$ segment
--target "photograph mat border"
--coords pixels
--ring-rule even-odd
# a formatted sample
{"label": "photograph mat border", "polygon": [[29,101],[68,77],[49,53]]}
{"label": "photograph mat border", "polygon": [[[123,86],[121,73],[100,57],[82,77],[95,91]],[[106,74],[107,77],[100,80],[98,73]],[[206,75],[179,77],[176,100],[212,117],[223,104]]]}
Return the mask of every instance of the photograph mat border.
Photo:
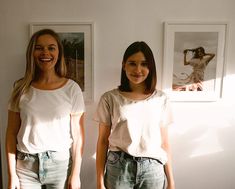
{"label": "photograph mat border", "polygon": [[[222,82],[224,73],[225,61],[226,57],[225,56],[226,47],[227,43],[228,27],[228,22],[204,22],[206,23],[198,22],[171,22],[167,21],[169,22],[164,22],[164,51],[163,62],[162,89],[170,95],[172,101],[215,101],[222,96]],[[184,92],[172,91],[172,82],[174,54],[174,36],[175,32],[218,32],[218,36],[217,57],[216,73],[215,84],[215,90],[212,92]],[[168,73],[172,73],[171,77]]]}

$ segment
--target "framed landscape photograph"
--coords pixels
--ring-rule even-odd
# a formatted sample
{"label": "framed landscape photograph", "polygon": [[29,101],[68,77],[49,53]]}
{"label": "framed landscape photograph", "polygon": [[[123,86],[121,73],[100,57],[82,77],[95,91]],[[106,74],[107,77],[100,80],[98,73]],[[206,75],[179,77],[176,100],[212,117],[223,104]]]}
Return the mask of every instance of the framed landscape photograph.
{"label": "framed landscape photograph", "polygon": [[84,96],[85,102],[93,101],[93,69],[93,44],[94,38],[93,40],[94,34],[93,23],[51,23],[30,23],[30,36],[35,32],[39,30],[47,28],[52,29],[57,32],[62,42],[64,48],[65,60],[67,66],[68,72],[68,77],[72,79],[78,83],[82,90]]}
{"label": "framed landscape photograph", "polygon": [[170,98],[174,101],[215,101],[221,97],[222,87],[223,72],[225,59],[226,41],[228,27],[227,23],[210,23],[190,22],[192,23],[184,22],[164,22],[164,52],[163,71],[162,86],[164,91],[169,94]]}

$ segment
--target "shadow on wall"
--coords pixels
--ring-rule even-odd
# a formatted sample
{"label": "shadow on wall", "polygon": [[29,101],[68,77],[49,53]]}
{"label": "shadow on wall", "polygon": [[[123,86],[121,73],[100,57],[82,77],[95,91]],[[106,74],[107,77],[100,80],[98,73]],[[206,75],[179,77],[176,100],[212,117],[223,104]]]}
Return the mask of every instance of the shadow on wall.
{"label": "shadow on wall", "polygon": [[3,176],[2,171],[2,165],[1,152],[1,140],[0,143],[0,174],[1,172],[0,177],[0,189],[3,189],[2,183],[3,185],[3,181],[2,174]]}
{"label": "shadow on wall", "polygon": [[92,104],[90,105],[86,105],[86,111],[85,118],[86,116],[85,125],[85,142],[83,158],[82,162],[81,173],[81,180],[82,188],[89,189],[96,188],[96,163],[94,157],[94,155],[96,151],[96,147],[98,132],[98,123],[93,120],[94,114],[94,107],[96,107],[96,105]]}
{"label": "shadow on wall", "polygon": [[[192,128],[183,134],[175,135],[174,133],[171,140],[172,148],[174,171],[176,183],[177,188],[184,189],[223,189],[231,189],[235,188],[235,173],[234,175],[235,165],[234,161],[235,157],[234,142],[235,125],[221,128],[214,128],[214,130],[209,129],[205,127],[203,128]],[[233,120],[233,125],[235,122]]]}

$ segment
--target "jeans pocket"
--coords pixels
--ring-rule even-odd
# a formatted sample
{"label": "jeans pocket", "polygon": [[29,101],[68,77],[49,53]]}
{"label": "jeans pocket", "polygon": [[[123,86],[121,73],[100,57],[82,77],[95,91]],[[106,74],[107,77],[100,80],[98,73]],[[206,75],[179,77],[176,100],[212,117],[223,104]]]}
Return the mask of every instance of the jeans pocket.
{"label": "jeans pocket", "polygon": [[149,159],[150,163],[155,164],[161,166],[163,166],[163,163],[160,161],[156,159]]}
{"label": "jeans pocket", "polygon": [[165,174],[164,169],[164,165],[158,160],[154,159],[150,159],[148,167],[149,168],[145,167],[150,171],[148,172],[152,172],[155,176],[156,178],[159,177],[164,177]]}
{"label": "jeans pocket", "polygon": [[60,152],[50,151],[50,156],[53,162],[61,162],[68,161],[71,157],[70,152],[68,151]]}
{"label": "jeans pocket", "polygon": [[120,158],[120,155],[115,152],[111,151],[109,151],[107,159],[107,163],[112,165],[118,162]]}
{"label": "jeans pocket", "polygon": [[25,160],[27,156],[27,155],[19,151],[18,150],[16,156],[18,160]]}
{"label": "jeans pocket", "polygon": [[37,157],[32,155],[20,152],[17,152],[17,154],[16,169],[18,173],[23,171],[23,173],[25,169],[25,171],[29,171],[33,170],[34,171],[38,169],[38,161]]}

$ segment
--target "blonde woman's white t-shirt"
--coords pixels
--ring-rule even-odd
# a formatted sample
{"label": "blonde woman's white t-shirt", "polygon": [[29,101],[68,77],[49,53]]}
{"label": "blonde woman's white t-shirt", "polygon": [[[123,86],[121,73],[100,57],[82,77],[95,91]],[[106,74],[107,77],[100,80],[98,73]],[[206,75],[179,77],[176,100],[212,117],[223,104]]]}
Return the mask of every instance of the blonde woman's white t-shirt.
{"label": "blonde woman's white t-shirt", "polygon": [[28,92],[21,97],[19,104],[19,109],[13,109],[10,103],[9,109],[16,112],[20,112],[21,124],[20,129],[17,136],[17,149],[22,152],[29,153],[38,153],[50,150],[55,151],[64,151],[70,148],[72,143],[70,116],[74,114],[79,114],[85,111],[84,102],[82,92],[78,84],[72,80],[69,79],[66,84],[62,87],[58,89],[52,90],[43,90],[35,88],[32,86],[30,87]]}
{"label": "blonde woman's white t-shirt", "polygon": [[114,89],[103,94],[100,100],[94,119],[99,122],[111,127],[111,133],[109,137],[109,150],[114,151],[123,151],[133,156],[140,157],[148,157],[160,160],[162,163],[166,163],[167,159],[167,155],[165,151],[161,148],[161,138],[160,127],[165,127],[172,123],[172,114],[168,99],[164,92],[159,90],[155,90],[153,94],[149,97],[143,100],[133,100],[126,97],[121,94],[118,89]]}

